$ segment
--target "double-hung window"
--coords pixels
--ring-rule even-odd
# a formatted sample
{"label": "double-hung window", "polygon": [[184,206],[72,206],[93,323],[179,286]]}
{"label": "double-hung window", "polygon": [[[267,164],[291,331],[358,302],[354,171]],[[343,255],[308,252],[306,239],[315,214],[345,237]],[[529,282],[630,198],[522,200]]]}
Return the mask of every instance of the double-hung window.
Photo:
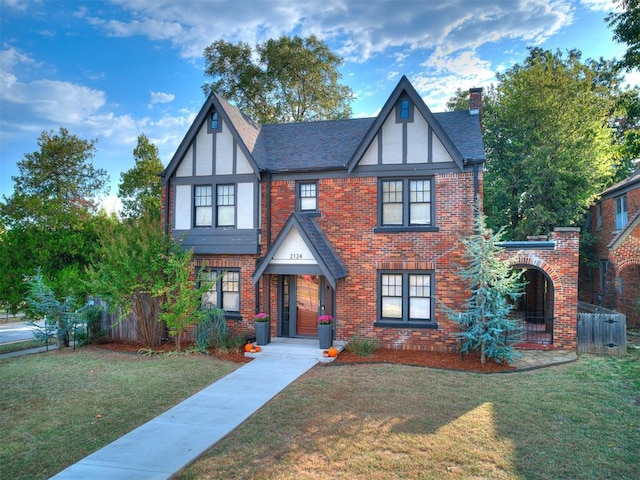
{"label": "double-hung window", "polygon": [[236,270],[224,270],[207,268],[198,272],[198,276],[199,282],[205,282],[210,285],[210,289],[203,293],[201,303],[203,308],[222,308],[226,313],[239,314],[240,306],[240,271]]}
{"label": "double-hung window", "polygon": [[419,179],[386,179],[380,181],[380,227],[410,227],[417,228],[433,226],[433,196],[432,179],[426,178]]}
{"label": "double-hung window", "polygon": [[298,210],[301,211],[314,212],[318,210],[318,186],[316,182],[298,182]]}
{"label": "double-hung window", "polygon": [[194,193],[194,223],[195,227],[210,227],[212,224],[212,186],[195,186]]}
{"label": "double-hung window", "polygon": [[216,192],[216,227],[235,227],[235,207],[236,203],[235,198],[235,185],[231,184],[227,185],[217,185]]}
{"label": "double-hung window", "polygon": [[627,198],[626,194],[616,198],[615,201],[615,226],[616,230],[621,230],[627,225],[628,221]]}
{"label": "double-hung window", "polygon": [[432,271],[380,271],[378,275],[378,288],[379,326],[392,326],[405,327],[411,325],[430,327],[435,325],[433,315],[433,296],[434,288]]}

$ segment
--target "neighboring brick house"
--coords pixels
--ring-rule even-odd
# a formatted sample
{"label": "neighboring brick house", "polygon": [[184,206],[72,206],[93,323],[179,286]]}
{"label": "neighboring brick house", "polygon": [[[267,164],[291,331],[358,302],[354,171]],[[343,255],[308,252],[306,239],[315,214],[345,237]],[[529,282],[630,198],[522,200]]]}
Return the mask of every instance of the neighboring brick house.
{"label": "neighboring brick house", "polygon": [[588,269],[582,269],[580,281],[580,300],[621,312],[627,316],[627,322],[640,326],[640,167],[636,169],[629,177],[602,192],[599,200],[591,207],[589,229],[597,238],[595,253],[599,262],[599,267]]}
{"label": "neighboring brick house", "polygon": [[441,304],[460,310],[470,294],[455,272],[463,251],[459,238],[473,233],[474,197],[482,197],[482,169],[485,158],[480,123],[481,89],[470,90],[470,110],[432,114],[406,77],[402,78],[376,117],[370,118],[271,125],[257,124],[215,93],[209,96],[163,174],[164,228],[194,252],[194,274],[218,280],[206,300],[225,309],[230,327],[237,332],[252,332],[255,312],[269,313],[273,337],[317,337],[317,315],[332,314],[336,319],[335,338],[348,341],[354,334],[375,338],[386,348],[452,351],[458,348],[458,325],[447,318]]}

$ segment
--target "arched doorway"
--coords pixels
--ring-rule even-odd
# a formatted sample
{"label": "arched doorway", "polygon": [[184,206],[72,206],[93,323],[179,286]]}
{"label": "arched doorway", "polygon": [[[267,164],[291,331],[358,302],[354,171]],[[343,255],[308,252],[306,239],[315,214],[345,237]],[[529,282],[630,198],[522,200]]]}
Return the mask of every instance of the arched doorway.
{"label": "arched doorway", "polygon": [[526,283],[523,295],[516,300],[515,316],[522,321],[523,331],[523,342],[549,345],[553,344],[554,312],[554,291],[553,284],[547,273],[540,269],[527,265],[520,265],[519,268],[524,268],[523,279]]}

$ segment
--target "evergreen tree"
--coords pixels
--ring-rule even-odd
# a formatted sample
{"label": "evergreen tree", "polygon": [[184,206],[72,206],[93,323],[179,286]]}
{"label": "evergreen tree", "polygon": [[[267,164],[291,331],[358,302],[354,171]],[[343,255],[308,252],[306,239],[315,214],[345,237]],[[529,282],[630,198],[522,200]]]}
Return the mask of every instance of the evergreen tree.
{"label": "evergreen tree", "polygon": [[494,233],[486,227],[484,214],[479,214],[475,221],[476,233],[460,240],[465,248],[464,258],[467,262],[465,266],[460,268],[459,275],[468,285],[471,291],[471,296],[466,302],[466,310],[458,312],[445,308],[450,318],[459,323],[461,328],[460,337],[462,341],[461,354],[479,350],[481,363],[485,363],[487,358],[492,358],[499,363],[511,361],[514,356],[512,345],[517,339],[519,328],[517,321],[510,319],[509,315],[514,307],[512,301],[521,295],[524,285],[520,278],[521,272],[514,270],[500,255],[503,250],[498,244],[501,240],[502,232]]}

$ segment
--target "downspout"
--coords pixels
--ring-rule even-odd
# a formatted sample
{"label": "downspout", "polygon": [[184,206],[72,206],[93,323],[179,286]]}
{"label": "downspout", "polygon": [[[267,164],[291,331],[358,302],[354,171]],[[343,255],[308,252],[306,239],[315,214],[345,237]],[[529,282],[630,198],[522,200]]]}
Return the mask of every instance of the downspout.
{"label": "downspout", "polygon": [[271,199],[272,187],[272,179],[270,173],[265,173],[267,185],[266,186],[267,190],[266,195],[266,237],[267,235],[266,243],[267,251],[271,248],[271,215],[272,203]]}

